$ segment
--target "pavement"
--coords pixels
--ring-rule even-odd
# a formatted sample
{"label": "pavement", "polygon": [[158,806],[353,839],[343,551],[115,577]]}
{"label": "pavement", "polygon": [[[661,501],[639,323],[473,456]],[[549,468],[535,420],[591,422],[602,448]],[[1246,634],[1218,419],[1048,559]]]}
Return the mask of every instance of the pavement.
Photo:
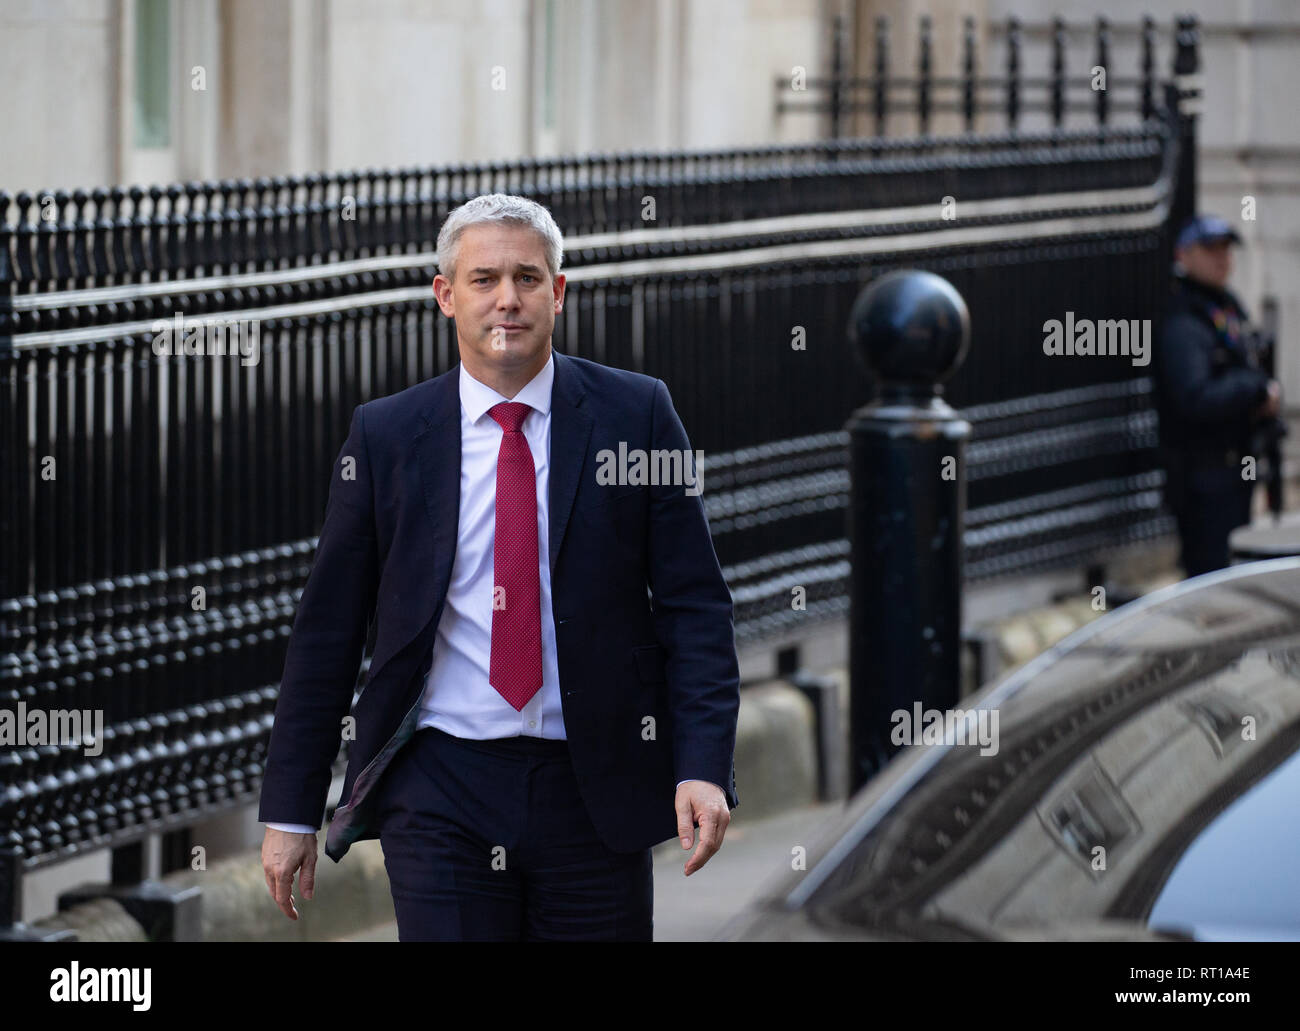
{"label": "pavement", "polygon": [[[711,941],[729,921],[750,903],[766,884],[789,868],[793,847],[810,845],[819,827],[843,808],[842,801],[795,807],[778,814],[750,822],[738,821],[728,828],[723,845],[704,867],[688,878],[682,873],[688,854],[673,838],[654,849],[654,941]],[[334,940],[341,941],[398,941],[396,924],[391,922]]]}

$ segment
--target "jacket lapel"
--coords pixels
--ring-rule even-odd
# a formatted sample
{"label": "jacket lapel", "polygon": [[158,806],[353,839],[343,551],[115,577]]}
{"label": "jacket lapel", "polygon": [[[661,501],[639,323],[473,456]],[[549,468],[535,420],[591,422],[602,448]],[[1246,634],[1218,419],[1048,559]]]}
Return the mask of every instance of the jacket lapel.
{"label": "jacket lapel", "polygon": [[380,603],[384,616],[367,677],[372,681],[391,660],[426,629],[437,614],[450,582],[457,542],[460,480],[460,414],[458,369],[431,380],[421,413],[423,427],[412,440],[423,502],[423,513],[412,513],[417,519],[400,519],[392,545],[401,562],[386,574]]}
{"label": "jacket lapel", "polygon": [[553,576],[585,460],[594,419],[583,406],[585,395],[570,358],[553,351],[555,369],[552,391],[549,493],[549,566]]}
{"label": "jacket lapel", "polygon": [[429,520],[429,533],[424,539],[429,542],[428,564],[414,563],[413,569],[428,569],[432,571],[432,583],[423,585],[415,597],[428,600],[422,606],[416,628],[417,634],[439,608],[449,586],[457,544],[460,495],[461,429],[459,387],[459,367],[441,376],[424,416],[426,427],[415,440],[426,510]]}

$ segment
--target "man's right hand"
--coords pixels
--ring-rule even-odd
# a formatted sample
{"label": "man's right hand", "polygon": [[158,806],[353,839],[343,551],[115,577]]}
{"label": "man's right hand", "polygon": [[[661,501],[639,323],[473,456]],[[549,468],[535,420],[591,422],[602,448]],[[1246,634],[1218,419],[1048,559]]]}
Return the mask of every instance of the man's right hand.
{"label": "man's right hand", "polygon": [[297,920],[298,914],[292,898],[293,879],[301,867],[300,885],[303,897],[310,900],[314,893],[314,877],[317,854],[317,840],[315,834],[299,834],[267,827],[262,848],[262,859],[267,887],[279,908],[290,919]]}

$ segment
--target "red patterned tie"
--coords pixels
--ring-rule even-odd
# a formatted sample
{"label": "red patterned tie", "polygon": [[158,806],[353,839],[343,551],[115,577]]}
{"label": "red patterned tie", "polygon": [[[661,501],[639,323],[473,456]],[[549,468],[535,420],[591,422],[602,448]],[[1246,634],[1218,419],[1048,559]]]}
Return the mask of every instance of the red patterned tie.
{"label": "red patterned tie", "polygon": [[526,403],[506,402],[495,405],[488,412],[504,431],[498,455],[495,512],[494,583],[489,682],[518,712],[542,686],[538,512],[534,461],[521,427],[531,408]]}

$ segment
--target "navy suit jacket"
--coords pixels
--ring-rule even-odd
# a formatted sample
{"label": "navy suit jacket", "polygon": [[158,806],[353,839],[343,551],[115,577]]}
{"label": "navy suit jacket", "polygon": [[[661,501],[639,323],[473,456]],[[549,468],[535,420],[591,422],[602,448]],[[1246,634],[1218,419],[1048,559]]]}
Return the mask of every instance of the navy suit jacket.
{"label": "navy suit jacket", "polygon": [[[712,781],[723,787],[729,806],[737,806],[733,761],[739,694],[732,601],[713,548],[701,496],[687,494],[684,485],[600,485],[597,455],[604,449],[688,451],[691,446],[663,381],[554,352],[549,490],[549,556],[562,706],[572,765],[592,824],[614,852],[637,851],[676,835],[675,784],[684,778]],[[373,620],[374,646],[366,682],[354,709],[355,726],[340,804],[328,828],[325,853],[338,862],[355,840],[379,837],[370,819],[377,784],[393,756],[413,736],[457,546],[460,470],[459,368],[357,407],[335,466],[313,566],[302,594],[287,650],[261,793],[259,821],[319,824],[324,816],[331,774]]]}

